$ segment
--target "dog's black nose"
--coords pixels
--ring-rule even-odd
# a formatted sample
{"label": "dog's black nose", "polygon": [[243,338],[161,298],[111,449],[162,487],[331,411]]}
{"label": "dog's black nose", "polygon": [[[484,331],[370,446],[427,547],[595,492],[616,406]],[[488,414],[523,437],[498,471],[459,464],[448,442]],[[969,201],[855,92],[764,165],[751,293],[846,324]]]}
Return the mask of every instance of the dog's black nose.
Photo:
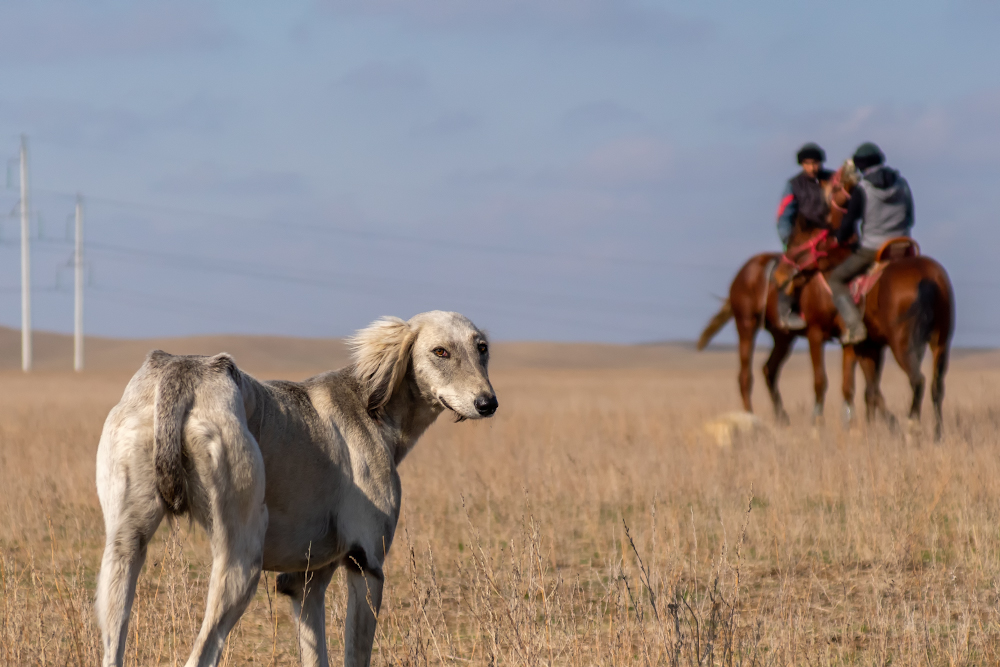
{"label": "dog's black nose", "polygon": [[488,396],[481,396],[474,400],[475,407],[481,416],[489,416],[495,413],[498,407],[498,403],[497,399],[493,394]]}

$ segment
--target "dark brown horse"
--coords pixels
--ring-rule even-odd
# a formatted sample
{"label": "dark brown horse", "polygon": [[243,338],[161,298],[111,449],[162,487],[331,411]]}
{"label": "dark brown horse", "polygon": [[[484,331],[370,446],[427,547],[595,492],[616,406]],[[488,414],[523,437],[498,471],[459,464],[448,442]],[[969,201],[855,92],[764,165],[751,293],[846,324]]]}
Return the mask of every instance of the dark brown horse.
{"label": "dark brown horse", "polygon": [[[863,311],[868,338],[855,346],[843,346],[843,391],[845,420],[850,420],[853,414],[855,360],[860,363],[866,381],[865,402],[868,421],[880,414],[890,426],[895,426],[896,420],[887,410],[880,386],[886,346],[890,349],[897,362],[908,378],[912,389],[912,399],[908,417],[910,434],[918,431],[925,381],[920,367],[926,350],[930,346],[932,357],[931,399],[934,411],[934,439],[939,440],[942,434],[942,406],[951,339],[954,327],[954,294],[947,272],[937,261],[925,256],[910,256],[890,260],[876,284],[864,298]],[[818,346],[821,363],[823,342],[840,334],[842,322],[833,304],[829,289],[822,275],[815,275],[804,288],[800,301],[811,349]],[[816,368],[816,357],[814,353],[814,373]]]}
{"label": "dark brown horse", "polygon": [[[954,322],[954,295],[946,271],[934,259],[918,256],[891,260],[876,285],[864,300],[864,320],[870,336],[857,346],[844,346],[843,362],[844,420],[853,418],[855,361],[860,361],[866,380],[866,413],[869,421],[880,413],[891,426],[896,420],[887,412],[880,387],[885,347],[889,347],[910,381],[913,397],[909,414],[911,431],[918,427],[925,382],[920,367],[926,347],[930,344],[933,360],[931,395],[935,416],[935,439],[941,438],[944,383]],[[807,325],[805,331],[789,332],[778,326],[775,280],[769,280],[767,267],[775,255],[759,255],[748,261],[734,279],[728,300],[705,329],[698,343],[701,350],[730,317],[736,319],[740,342],[740,386],[745,408],[751,411],[750,394],[752,383],[751,359],[757,330],[762,326],[771,332],[775,345],[763,369],[778,422],[788,422],[777,386],[778,374],[796,336],[804,334],[809,341],[815,388],[814,420],[821,419],[827,384],[823,352],[824,342],[840,335],[842,323],[821,273],[840,262],[850,250],[829,242],[828,230],[807,227],[800,218],[789,244],[792,260],[775,265],[778,272],[782,265],[797,265],[800,270],[796,279],[806,281],[800,296],[800,308]],[[834,188],[830,228],[839,226],[841,209],[854,183],[847,182],[842,199]],[[804,249],[808,254],[804,260],[794,254]]]}

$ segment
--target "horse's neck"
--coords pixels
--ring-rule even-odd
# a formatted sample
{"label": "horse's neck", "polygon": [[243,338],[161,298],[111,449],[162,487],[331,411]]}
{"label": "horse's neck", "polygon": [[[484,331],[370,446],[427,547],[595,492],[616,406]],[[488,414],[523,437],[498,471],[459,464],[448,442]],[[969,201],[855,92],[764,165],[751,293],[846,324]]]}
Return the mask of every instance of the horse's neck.
{"label": "horse's neck", "polygon": [[822,227],[813,226],[808,224],[803,217],[799,216],[794,224],[793,231],[788,244],[789,249],[807,242],[823,231]]}

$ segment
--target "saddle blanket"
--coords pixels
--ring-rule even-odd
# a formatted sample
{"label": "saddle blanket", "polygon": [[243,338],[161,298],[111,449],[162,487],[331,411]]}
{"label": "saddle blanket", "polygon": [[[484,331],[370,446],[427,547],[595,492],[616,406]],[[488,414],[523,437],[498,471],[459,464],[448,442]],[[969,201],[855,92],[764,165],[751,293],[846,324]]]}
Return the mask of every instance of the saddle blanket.
{"label": "saddle blanket", "polygon": [[868,271],[852,279],[849,285],[850,293],[852,298],[856,304],[860,305],[865,296],[870,292],[877,283],[888,263],[887,261],[875,261],[868,270]]}

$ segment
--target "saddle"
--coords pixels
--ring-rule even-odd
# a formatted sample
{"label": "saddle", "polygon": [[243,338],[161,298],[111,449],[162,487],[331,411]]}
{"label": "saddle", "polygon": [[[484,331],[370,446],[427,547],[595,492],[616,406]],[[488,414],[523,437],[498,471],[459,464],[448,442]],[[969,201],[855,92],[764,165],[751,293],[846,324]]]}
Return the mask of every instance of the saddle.
{"label": "saddle", "polygon": [[866,295],[874,288],[881,276],[886,266],[894,260],[910,257],[920,256],[919,244],[914,240],[908,237],[897,237],[887,241],[881,246],[876,255],[875,261],[866,272],[852,279],[849,285],[850,294],[855,303],[860,306]]}

